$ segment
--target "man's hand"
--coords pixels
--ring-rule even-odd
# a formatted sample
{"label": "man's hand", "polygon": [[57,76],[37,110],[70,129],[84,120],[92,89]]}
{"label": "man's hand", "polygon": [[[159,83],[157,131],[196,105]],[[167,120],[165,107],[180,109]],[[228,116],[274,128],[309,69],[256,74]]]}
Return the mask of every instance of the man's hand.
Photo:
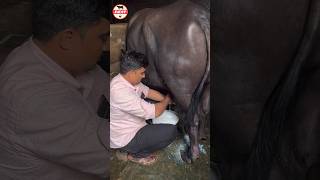
{"label": "man's hand", "polygon": [[168,104],[172,102],[171,97],[168,95],[166,95],[163,99],[163,100],[155,104],[155,117],[157,117],[161,115],[164,111],[166,108]]}

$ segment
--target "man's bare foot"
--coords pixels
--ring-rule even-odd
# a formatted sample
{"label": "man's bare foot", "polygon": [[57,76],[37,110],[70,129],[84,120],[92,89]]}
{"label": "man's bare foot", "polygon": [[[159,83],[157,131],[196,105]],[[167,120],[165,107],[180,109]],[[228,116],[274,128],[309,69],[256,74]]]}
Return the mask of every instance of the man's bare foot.
{"label": "man's bare foot", "polygon": [[157,160],[157,156],[153,154],[148,156],[144,158],[136,158],[132,156],[129,153],[128,156],[128,160],[142,165],[150,165],[156,162]]}

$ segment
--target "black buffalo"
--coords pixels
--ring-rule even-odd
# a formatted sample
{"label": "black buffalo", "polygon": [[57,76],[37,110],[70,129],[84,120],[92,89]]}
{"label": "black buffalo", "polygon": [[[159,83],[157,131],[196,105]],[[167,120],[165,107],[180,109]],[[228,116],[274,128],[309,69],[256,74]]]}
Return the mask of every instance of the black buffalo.
{"label": "black buffalo", "polygon": [[189,135],[191,144],[186,157],[189,162],[199,157],[199,149],[198,142],[199,136],[198,131],[204,119],[209,113],[209,98],[210,48],[209,1],[195,1],[196,3],[186,0],[181,0],[164,7],[153,9],[144,9],[138,12],[130,19],[127,31],[126,44],[127,50],[134,50],[146,54],[149,60],[149,66],[146,71],[145,83],[152,88],[166,90],[171,94],[179,110],[184,116],[179,118],[183,121],[184,128]]}
{"label": "black buffalo", "polygon": [[320,49],[320,0],[264,0],[260,1],[250,0],[246,1],[236,0],[219,0],[214,5],[214,60],[215,66],[213,74],[214,109],[213,114],[213,138],[215,155],[214,160],[222,178],[228,180],[311,180],[320,179]]}

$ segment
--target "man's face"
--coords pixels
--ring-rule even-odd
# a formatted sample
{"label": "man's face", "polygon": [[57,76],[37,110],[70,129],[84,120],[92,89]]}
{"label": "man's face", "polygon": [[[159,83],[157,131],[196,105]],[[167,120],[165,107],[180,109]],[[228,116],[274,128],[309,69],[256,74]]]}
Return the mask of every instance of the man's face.
{"label": "man's face", "polygon": [[[109,32],[109,22],[105,19],[102,18],[100,21],[93,25],[88,27],[82,37],[79,37],[79,39],[78,43],[74,43],[76,44],[74,50],[75,48],[74,55],[74,62],[79,68],[79,72],[82,73],[92,69],[96,66],[96,64],[100,58],[103,50],[104,50],[106,45]],[[78,34],[81,36],[81,33]]]}
{"label": "man's face", "polygon": [[143,68],[135,69],[137,70],[132,70],[132,75],[133,85],[136,85],[140,83],[143,78],[145,78],[145,68],[141,67]]}

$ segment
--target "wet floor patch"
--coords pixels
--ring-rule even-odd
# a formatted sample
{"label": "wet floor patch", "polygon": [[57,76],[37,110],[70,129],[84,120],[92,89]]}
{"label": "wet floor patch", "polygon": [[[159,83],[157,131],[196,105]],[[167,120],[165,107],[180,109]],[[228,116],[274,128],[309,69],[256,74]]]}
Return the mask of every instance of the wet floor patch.
{"label": "wet floor patch", "polygon": [[112,153],[111,164],[111,179],[116,180],[196,180],[205,180],[209,179],[209,149],[210,147],[208,141],[202,141],[199,146],[201,153],[199,158],[194,162],[190,164],[185,163],[181,158],[181,152],[185,150],[186,147],[185,142],[182,138],[176,140],[166,148],[162,150],[157,152],[158,157],[158,161],[152,165],[148,166],[144,166],[131,162],[126,162],[118,160],[115,155],[115,152]]}

